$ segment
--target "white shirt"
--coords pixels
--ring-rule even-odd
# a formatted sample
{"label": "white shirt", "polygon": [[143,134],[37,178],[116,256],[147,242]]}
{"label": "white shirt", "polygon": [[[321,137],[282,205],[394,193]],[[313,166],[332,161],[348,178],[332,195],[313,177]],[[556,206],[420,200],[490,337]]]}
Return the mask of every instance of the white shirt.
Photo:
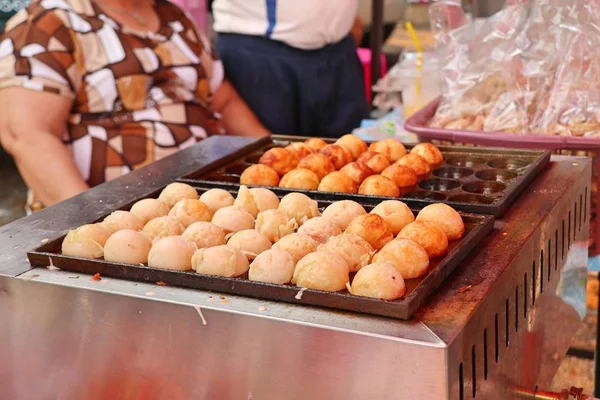
{"label": "white shirt", "polygon": [[281,41],[291,46],[302,49],[317,49],[329,44],[338,42],[348,35],[352,27],[357,12],[358,0],[216,0],[213,4],[214,28],[217,33],[233,33],[267,37],[274,40]]}

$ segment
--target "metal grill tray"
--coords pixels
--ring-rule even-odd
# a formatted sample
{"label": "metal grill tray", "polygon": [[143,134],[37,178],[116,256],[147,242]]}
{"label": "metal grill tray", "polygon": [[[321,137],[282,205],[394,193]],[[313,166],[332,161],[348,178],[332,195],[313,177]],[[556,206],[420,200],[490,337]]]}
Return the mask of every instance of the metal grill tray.
{"label": "metal grill tray", "polygon": [[[550,151],[538,151],[472,147],[438,146],[444,156],[444,163],[429,174],[421,178],[416,187],[407,188],[403,191],[402,200],[411,206],[421,207],[436,202],[443,202],[458,210],[473,213],[493,215],[498,218],[503,216],[518,196],[546,165],[550,159]],[[306,137],[282,136],[274,135],[247,148],[245,153],[227,159],[215,169],[198,171],[185,177],[179,181],[191,184],[207,184],[218,185],[222,188],[234,188],[239,186],[240,175],[249,166],[256,163],[264,152],[273,147],[284,147],[295,141],[305,141]],[[356,194],[352,196],[368,204],[375,204],[386,199],[395,199],[388,197]],[[300,192],[321,198],[322,192],[279,188],[288,192]],[[349,194],[337,193],[334,198],[339,199],[347,198]],[[415,144],[406,144],[407,149],[411,149]],[[335,139],[323,139],[332,143]],[[332,196],[327,192],[327,198]]]}
{"label": "metal grill tray", "polygon": [[[494,217],[461,213],[465,225],[465,236],[460,240],[450,242],[448,254],[444,257],[431,261],[429,274],[421,278],[406,281],[407,293],[402,299],[388,301],[354,296],[345,291],[334,293],[309,289],[303,291],[301,298],[296,297],[301,288],[291,285],[282,285],[248,281],[247,275],[236,278],[229,278],[206,275],[190,272],[158,269],[145,266],[108,262],[101,259],[87,259],[61,255],[60,248],[65,235],[52,240],[27,254],[32,267],[45,267],[51,265],[67,271],[89,274],[101,273],[101,276],[152,283],[163,282],[167,285],[225,293],[278,301],[331,308],[403,319],[409,319],[445,279],[460,263],[493,229]],[[323,198],[318,200],[321,211],[330,204],[338,199],[332,196],[329,200]],[[213,186],[196,186],[197,191],[201,194]],[[280,198],[288,192],[273,190]],[[367,211],[373,209],[371,205],[362,203]],[[231,188],[229,191],[235,196],[238,192]],[[146,197],[157,197],[159,192]],[[133,203],[121,209],[128,210]],[[362,199],[354,199],[360,203]]]}

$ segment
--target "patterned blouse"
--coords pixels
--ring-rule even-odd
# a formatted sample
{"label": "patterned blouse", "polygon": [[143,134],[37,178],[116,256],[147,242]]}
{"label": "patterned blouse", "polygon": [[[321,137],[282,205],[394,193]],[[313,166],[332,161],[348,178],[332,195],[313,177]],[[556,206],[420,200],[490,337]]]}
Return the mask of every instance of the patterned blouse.
{"label": "patterned blouse", "polygon": [[63,141],[70,146],[74,160],[82,176],[89,185],[94,186],[168,155],[210,135],[224,133],[218,118],[210,109],[212,94],[221,83],[224,75],[221,63],[215,58],[205,37],[199,33],[193,22],[176,6],[165,0],[155,0],[154,6],[160,19],[160,29],[155,33],[129,30],[110,18],[91,0],[40,0],[16,14],[7,24],[5,32],[0,38],[0,88],[17,87],[52,93],[72,99],[72,107]]}

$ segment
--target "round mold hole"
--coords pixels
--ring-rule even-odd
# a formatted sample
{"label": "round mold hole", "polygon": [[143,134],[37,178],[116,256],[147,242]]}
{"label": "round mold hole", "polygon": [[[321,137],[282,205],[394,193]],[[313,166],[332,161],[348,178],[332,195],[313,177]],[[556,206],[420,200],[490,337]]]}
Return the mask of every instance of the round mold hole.
{"label": "round mold hole", "polygon": [[476,204],[492,204],[494,200],[491,198],[486,196],[464,193],[466,194],[461,194],[450,197],[447,201],[459,202],[457,203]]}
{"label": "round mold hole", "polygon": [[457,167],[472,168],[479,165],[485,164],[485,159],[478,157],[465,155],[463,156],[459,156],[450,158],[445,162],[449,165]]}
{"label": "round mold hole", "polygon": [[471,182],[463,185],[463,190],[466,192],[478,194],[488,195],[493,195],[501,192],[506,189],[506,185],[502,183],[494,181],[478,181],[476,182]]}
{"label": "round mold hole", "polygon": [[259,163],[260,158],[261,158],[263,153],[254,153],[256,154],[252,154],[245,158],[246,163],[255,164]]}
{"label": "round mold hole", "polygon": [[516,173],[508,170],[492,169],[490,170],[483,170],[476,173],[475,176],[479,179],[486,181],[494,181],[504,183],[508,183],[514,179],[519,175]]}
{"label": "round mold hole", "polygon": [[227,174],[241,175],[245,170],[248,166],[247,164],[243,163],[239,163],[225,168],[224,172]]}
{"label": "round mold hole", "polygon": [[446,191],[455,189],[460,187],[460,182],[454,180],[444,179],[429,179],[419,183],[418,186],[422,189],[428,191]]}
{"label": "round mold hole", "polygon": [[474,172],[472,169],[459,167],[447,167],[445,168],[440,168],[434,171],[433,173],[436,177],[440,178],[451,179],[460,179],[465,178],[472,175]]}
{"label": "round mold hole", "polygon": [[443,194],[438,192],[428,191],[416,191],[418,192],[413,192],[406,196],[407,198],[416,199],[422,199],[438,201],[443,201],[447,199],[447,196]]}
{"label": "round mold hole", "polygon": [[506,159],[497,159],[489,161],[487,165],[491,168],[507,170],[512,171],[519,171],[528,166],[529,164],[528,162],[520,159],[514,159],[508,158]]}
{"label": "round mold hole", "polygon": [[224,182],[239,183],[240,181],[240,176],[235,174],[218,173],[214,173],[205,177],[204,180],[220,182]]}

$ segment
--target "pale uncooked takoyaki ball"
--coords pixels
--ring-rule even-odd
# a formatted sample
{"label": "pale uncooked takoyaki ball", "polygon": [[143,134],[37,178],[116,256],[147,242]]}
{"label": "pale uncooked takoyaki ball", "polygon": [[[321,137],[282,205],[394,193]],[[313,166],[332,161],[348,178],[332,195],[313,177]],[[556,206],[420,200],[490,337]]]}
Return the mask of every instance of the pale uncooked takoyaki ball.
{"label": "pale uncooked takoyaki ball", "polygon": [[144,226],[143,221],[130,212],[124,211],[115,211],[108,216],[102,221],[101,225],[108,230],[111,234],[120,230],[126,229],[137,230],[141,230]]}
{"label": "pale uncooked takoyaki ball", "polygon": [[400,197],[400,191],[397,185],[391,180],[381,175],[373,175],[365,179],[365,180],[360,186],[358,192],[359,194],[380,196],[395,197]]}
{"label": "pale uncooked takoyaki ball", "polygon": [[362,161],[357,161],[350,163],[343,167],[340,172],[344,174],[350,178],[358,185],[359,185],[369,176],[373,175],[373,171]]}
{"label": "pale uncooked takoyaki ball", "polygon": [[152,240],[150,236],[139,231],[130,230],[125,230],[116,231],[106,242],[104,248],[104,260],[112,262],[117,262],[137,265],[147,263],[150,250],[152,246]]}
{"label": "pale uncooked takoyaki ball", "polygon": [[459,239],[464,235],[465,229],[464,223],[459,213],[451,207],[445,204],[440,203],[436,203],[423,208],[419,213],[417,217],[417,221],[425,221],[437,224],[446,234],[449,240],[455,240]]}
{"label": "pale uncooked takoyaki ball", "polygon": [[368,166],[372,170],[374,174],[379,174],[383,171],[390,166],[390,161],[384,155],[371,151],[369,151],[362,154],[356,161],[362,162]]}
{"label": "pale uncooked takoyaki ball", "polygon": [[148,222],[143,228],[143,232],[149,235],[154,238],[164,238],[164,237],[181,235],[185,231],[185,227],[176,219],[173,217],[166,216],[162,217],[156,218]]}
{"label": "pale uncooked takoyaki ball", "polygon": [[312,149],[317,152],[321,150],[323,148],[327,146],[327,141],[326,143],[323,139],[317,138],[313,138],[306,140],[304,143]]}
{"label": "pale uncooked takoyaki ball", "polygon": [[295,153],[296,156],[299,160],[310,154],[314,153],[316,151],[304,143],[300,142],[295,142],[284,148],[287,150],[293,153]]}
{"label": "pale uncooked takoyaki ball", "polygon": [[199,199],[202,202],[207,205],[213,215],[218,209],[233,205],[235,199],[232,194],[225,190],[214,188],[216,189],[211,189],[202,194]]}
{"label": "pale uncooked takoyaki ball", "polygon": [[230,206],[218,210],[214,215],[211,222],[221,228],[228,233],[232,232],[236,232],[248,229],[252,229],[254,226],[254,219],[252,215],[246,211],[238,208],[235,206]]}
{"label": "pale uncooked takoyaki ball", "polygon": [[353,161],[352,153],[345,146],[337,144],[330,144],[319,151],[328,157],[336,169],[337,170],[341,169],[345,165]]}
{"label": "pale uncooked takoyaki ball", "polygon": [[299,160],[296,154],[281,147],[275,147],[268,150],[263,154],[259,160],[259,163],[270,167],[277,172],[279,176],[283,176],[283,175],[296,167],[299,161]]}
{"label": "pale uncooked takoyaki ball", "polygon": [[295,189],[304,190],[316,190],[319,185],[319,179],[318,175],[314,172],[310,170],[302,168],[297,168],[286,173],[282,178],[279,186],[283,188]]}
{"label": "pale uncooked takoyaki ball", "polygon": [[189,199],[182,199],[173,206],[168,215],[175,218],[185,227],[187,227],[196,222],[205,221],[207,222],[211,220],[212,214],[208,206],[199,200]]}
{"label": "pale uncooked takoyaki ball", "polygon": [[278,173],[272,168],[268,166],[260,164],[252,165],[245,169],[240,178],[240,184],[247,185],[272,186],[276,187],[279,183],[280,179]]}
{"label": "pale uncooked takoyaki ball", "polygon": [[103,249],[106,242],[111,235],[111,233],[106,228],[99,224],[91,224],[87,225],[84,225],[74,230],[69,231],[62,243],[62,254],[69,256],[85,258],[99,258],[103,257]]}
{"label": "pale uncooked takoyaki ball", "polygon": [[412,148],[410,154],[416,154],[420,156],[426,160],[431,166],[437,166],[443,162],[444,158],[440,150],[434,145],[430,143],[421,143]]}
{"label": "pale uncooked takoyaki ball", "polygon": [[345,231],[348,234],[355,234],[366,240],[375,250],[379,250],[386,244],[394,238],[394,236],[389,227],[382,217],[376,214],[364,214],[353,219]]}
{"label": "pale uncooked takoyaki ball", "polygon": [[343,200],[332,203],[324,210],[322,215],[332,220],[343,230],[345,230],[353,219],[361,215],[366,214],[365,208],[353,200]]}
{"label": "pale uncooked takoyaki ball", "polygon": [[293,258],[295,263],[296,263],[305,256],[316,251],[319,243],[309,236],[297,233],[293,233],[282,238],[273,245],[273,248],[282,250],[290,254]]}
{"label": "pale uncooked takoyaki ball", "polygon": [[374,263],[366,266],[359,271],[354,278],[351,287],[351,293],[354,295],[385,300],[392,300],[400,298],[406,293],[406,288],[404,280],[400,273],[392,266],[386,263]]}
{"label": "pale uncooked takoyaki ball", "polygon": [[230,237],[227,243],[228,246],[236,248],[242,251],[243,254],[251,261],[264,251],[271,249],[271,243],[267,237],[256,230],[252,229],[237,232]]}
{"label": "pale uncooked takoyaki ball", "polygon": [[137,202],[131,208],[130,212],[141,220],[144,225],[151,220],[160,217],[168,215],[169,209],[164,203],[156,199],[147,198],[149,199],[144,199]]}
{"label": "pale uncooked takoyaki ball", "polygon": [[326,155],[319,153],[313,153],[301,159],[298,165],[298,168],[307,169],[313,171],[317,175],[320,180],[327,175],[335,171],[334,165]]}
{"label": "pale uncooked takoyaki ball", "polygon": [[257,188],[249,189],[245,186],[241,186],[234,202],[234,206],[244,210],[251,214],[254,218],[260,212],[272,209],[277,209],[279,205],[279,199],[275,193],[268,189],[264,188]]}
{"label": "pale uncooked takoyaki ball", "polygon": [[354,234],[341,234],[331,238],[325,243],[318,246],[318,251],[323,252],[321,251],[331,252],[340,255],[347,263],[350,269],[350,272],[355,272],[357,271],[369,263],[375,251],[371,245],[365,240],[359,236]]}
{"label": "pale uncooked takoyaki ball", "polygon": [[258,214],[255,224],[255,229],[263,235],[268,238],[270,242],[275,243],[283,237],[292,233],[298,228],[298,224],[294,218],[289,217],[287,213],[281,210],[267,210]]}
{"label": "pale uncooked takoyaki ball", "polygon": [[198,248],[207,248],[226,244],[226,234],[224,230],[210,222],[201,221],[192,224],[184,231],[182,236],[188,240],[194,242]]}
{"label": "pale uncooked takoyaki ball", "polygon": [[209,275],[213,275],[227,277],[237,277],[246,273],[249,268],[248,260],[240,250],[230,246],[225,245],[202,249],[198,249],[193,255],[191,259],[192,265],[192,269],[198,273]]}
{"label": "pale uncooked takoyaki ball", "polygon": [[411,168],[404,165],[400,165],[399,163],[394,163],[385,169],[381,174],[383,176],[391,180],[400,188],[405,188],[417,185],[418,179],[417,175]]}
{"label": "pale uncooked takoyaki ball", "polygon": [[312,218],[320,215],[317,202],[305,195],[300,193],[290,193],[283,197],[280,202],[278,209],[286,213],[288,217],[296,220],[298,226],[301,226],[303,223]]}
{"label": "pale uncooked takoyaki ball", "polygon": [[395,139],[389,138],[371,144],[368,150],[379,153],[383,155],[392,163],[397,161],[402,158],[406,155],[406,149],[402,143]]}
{"label": "pale uncooked takoyaki ball", "polygon": [[342,233],[342,231],[338,225],[332,220],[328,218],[322,216],[313,218],[307,221],[298,229],[298,233],[303,234],[309,236],[315,240],[320,243],[325,243],[328,238],[336,236]]}
{"label": "pale uncooked takoyaki ball", "polygon": [[425,250],[430,259],[440,257],[446,254],[448,249],[448,239],[445,233],[437,224],[424,221],[414,221],[406,226],[399,234],[397,238],[403,238],[412,240],[422,246]]}
{"label": "pale uncooked takoyaki ball", "polygon": [[249,274],[249,280],[263,282],[279,284],[285,284],[290,283],[294,273],[295,265],[294,260],[290,254],[280,249],[270,249],[259,254],[250,265]]}
{"label": "pale uncooked takoyaki ball", "polygon": [[396,235],[407,225],[415,220],[415,218],[409,207],[403,202],[396,200],[388,200],[380,203],[374,208],[372,209],[371,213],[379,215],[385,220],[393,234]]}
{"label": "pale uncooked takoyaki ball", "polygon": [[425,175],[431,172],[431,167],[424,158],[414,153],[410,153],[398,161],[398,164],[406,166],[410,168],[419,176]]}
{"label": "pale uncooked takoyaki ball", "polygon": [[426,274],[429,266],[429,258],[424,248],[414,241],[407,239],[397,238],[386,244],[375,256],[373,262],[383,262],[391,264],[401,274],[404,279],[412,279],[417,278]]}
{"label": "pale uncooked takoyaki ball", "polygon": [[193,242],[189,241],[181,236],[168,236],[160,239],[154,242],[148,256],[148,266],[156,268],[177,270],[184,271],[189,270],[193,267],[191,261],[197,246]]}
{"label": "pale uncooked takoyaki ball", "polygon": [[346,289],[346,285],[349,281],[349,267],[345,260],[340,256],[334,253],[326,252],[315,252],[307,255],[300,260],[296,265],[292,281],[296,286],[332,292],[340,291]]}
{"label": "pale uncooked takoyaki ball", "polygon": [[245,185],[241,185],[239,189],[238,193],[234,202],[233,206],[237,208],[245,211],[252,215],[255,219],[259,212],[258,207],[249,189]]}
{"label": "pale uncooked takoyaki ball", "polygon": [[347,149],[349,149],[353,156],[353,159],[357,159],[362,153],[368,151],[368,146],[363,140],[356,136],[352,134],[348,134],[343,136],[336,141],[336,144],[344,145]]}
{"label": "pale uncooked takoyaki ball", "polygon": [[194,188],[189,185],[182,183],[173,183],[166,186],[160,194],[158,198],[161,201],[170,208],[171,208],[179,201],[183,199],[198,199],[198,193]]}
{"label": "pale uncooked takoyaki ball", "polygon": [[348,193],[352,193],[352,194],[357,192],[357,184],[349,177],[343,173],[338,171],[335,171],[324,177],[321,181],[318,187],[319,191],[329,192]]}

